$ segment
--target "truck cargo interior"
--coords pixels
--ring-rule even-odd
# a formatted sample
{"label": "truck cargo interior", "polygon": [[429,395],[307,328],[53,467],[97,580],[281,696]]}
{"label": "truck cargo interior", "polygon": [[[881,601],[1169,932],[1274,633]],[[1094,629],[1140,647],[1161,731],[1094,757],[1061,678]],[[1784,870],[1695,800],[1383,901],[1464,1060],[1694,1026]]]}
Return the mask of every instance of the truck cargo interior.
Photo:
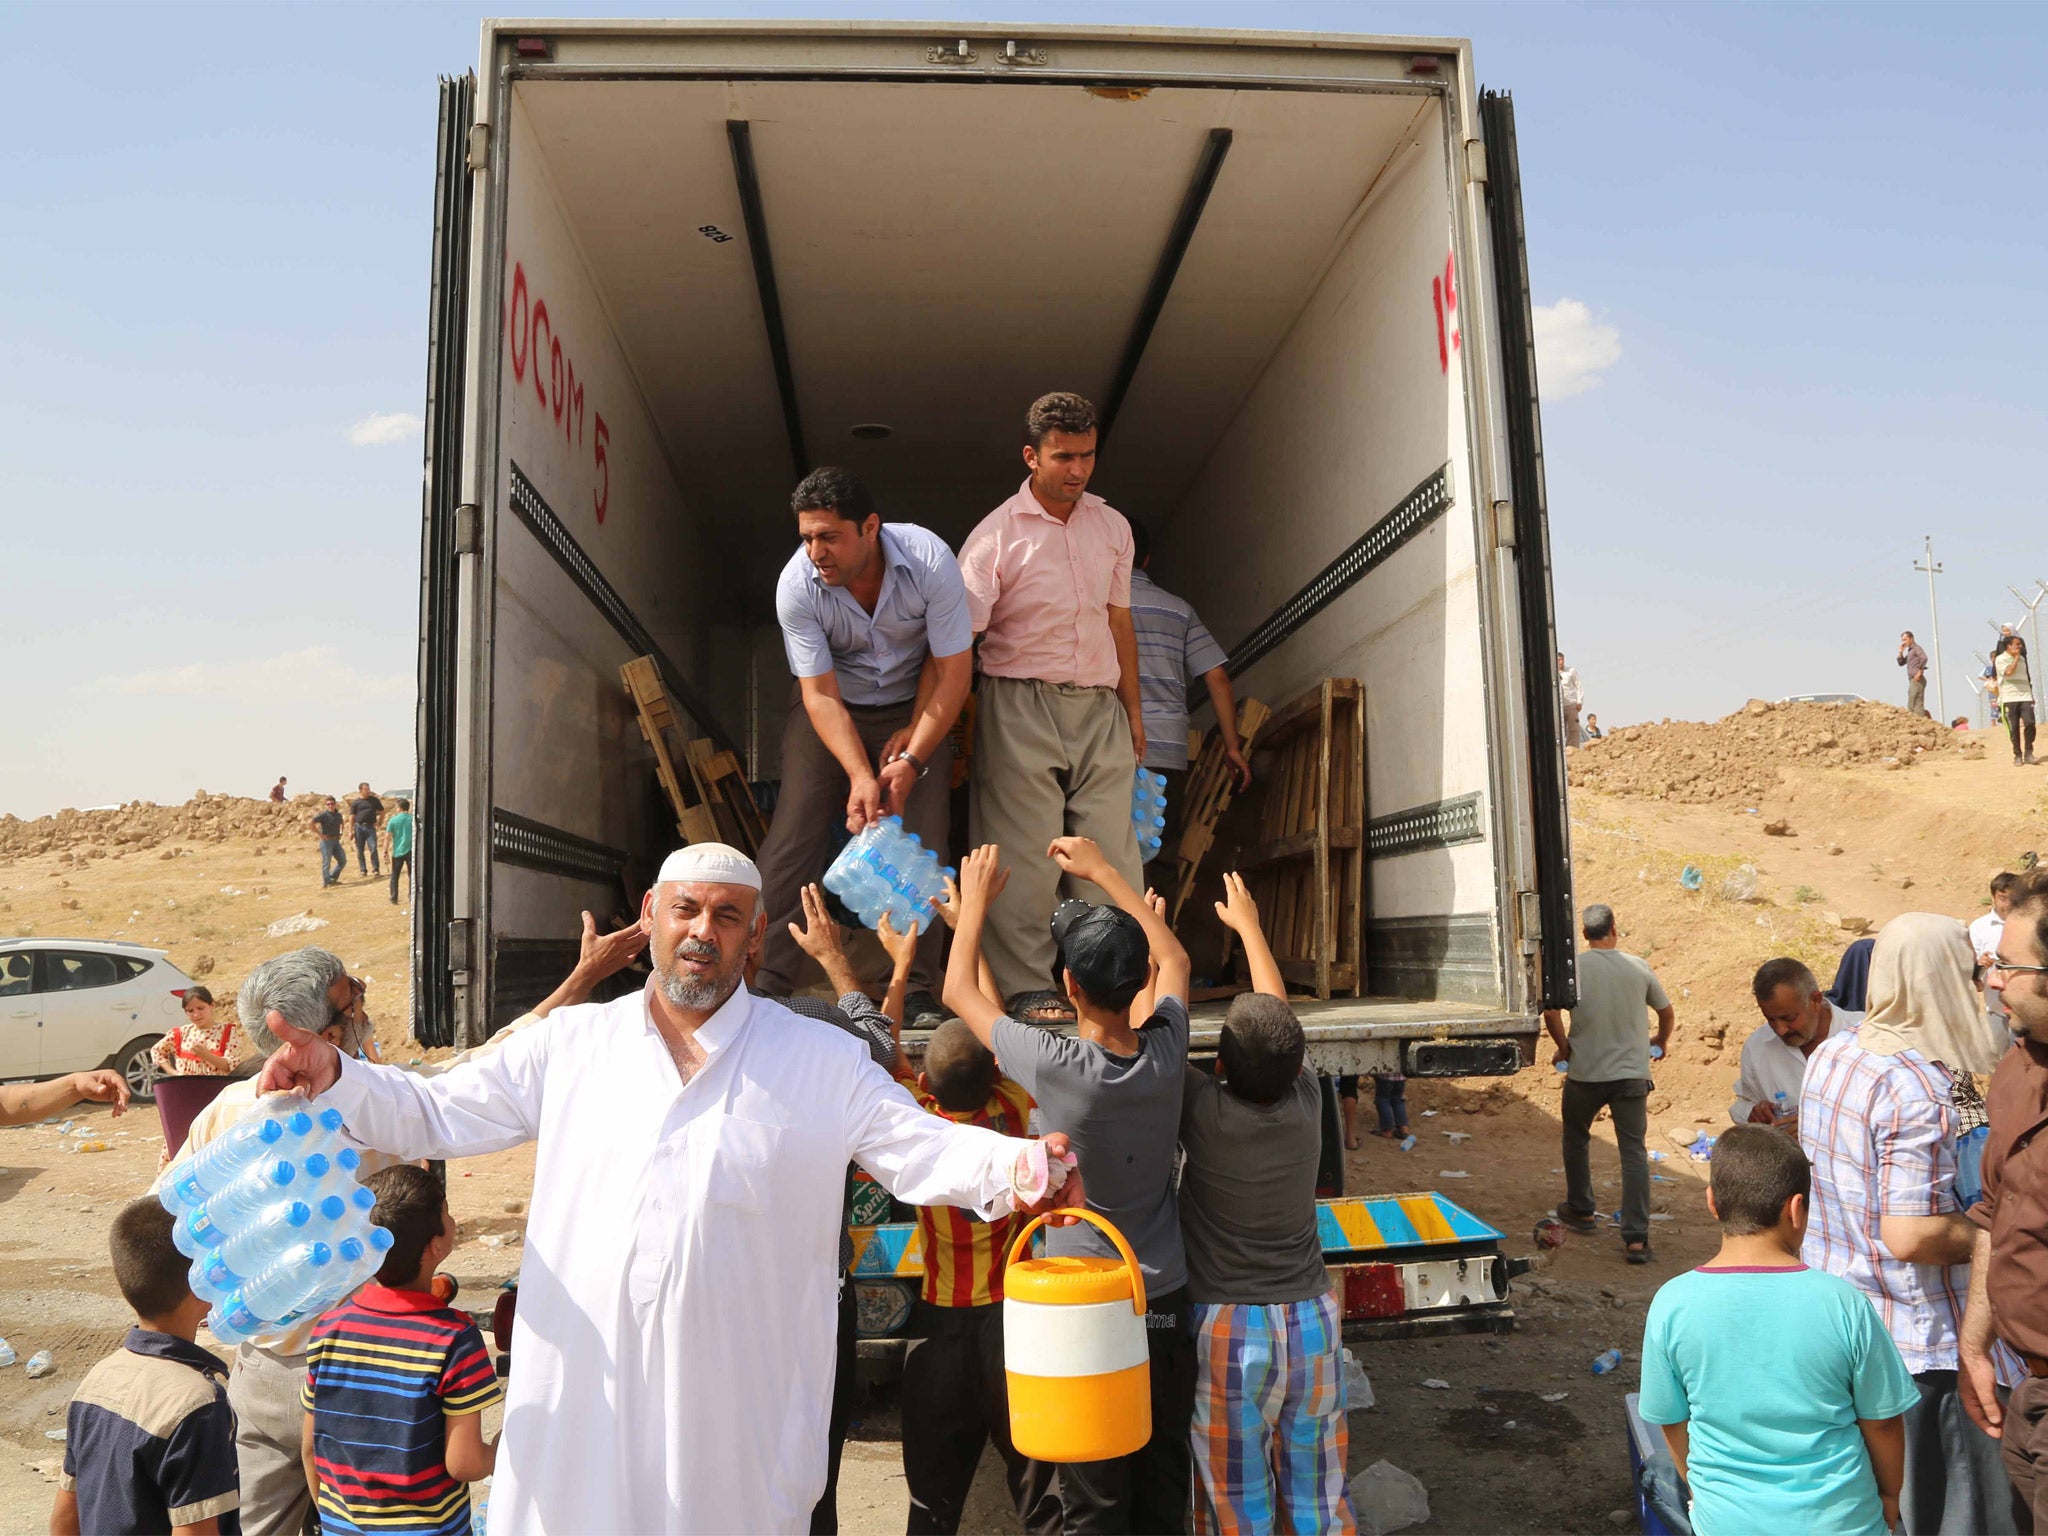
{"label": "truck cargo interior", "polygon": [[[676,840],[618,668],[649,642],[681,706],[768,782],[792,686],[772,612],[775,576],[796,546],[788,493],[806,467],[840,463],[874,487],[890,517],[923,524],[955,544],[1018,484],[1024,407],[1052,388],[1088,394],[1108,421],[1093,489],[1152,531],[1157,580],[1190,600],[1230,655],[1237,692],[1277,708],[1329,675],[1362,680],[1366,723],[1366,996],[1303,1005],[1306,1024],[1427,1021],[1465,1036],[1528,1031],[1499,828],[1524,810],[1504,801],[1501,733],[1516,714],[1498,571],[1484,559],[1473,490],[1472,379],[1461,353],[1461,168],[1440,91],[1396,81],[1365,88],[1103,87],[1010,81],[538,78],[513,80],[494,146],[500,224],[470,302],[499,319],[477,327],[496,382],[487,445],[489,769],[478,788],[492,822],[488,883],[489,1021],[502,1023],[556,980],[582,908],[612,909]],[[1249,837],[1257,789],[1225,832]]]}

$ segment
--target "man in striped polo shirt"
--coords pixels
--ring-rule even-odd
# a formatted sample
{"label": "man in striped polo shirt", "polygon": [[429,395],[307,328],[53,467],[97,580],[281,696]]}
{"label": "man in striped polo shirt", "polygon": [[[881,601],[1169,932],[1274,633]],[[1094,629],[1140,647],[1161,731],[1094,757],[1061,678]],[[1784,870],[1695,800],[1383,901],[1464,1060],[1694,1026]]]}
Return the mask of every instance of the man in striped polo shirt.
{"label": "man in striped polo shirt", "polygon": [[[985,1441],[992,1439],[1005,1464],[1010,1493],[1028,1530],[1043,1529],[1023,1506],[1026,1462],[1010,1440],[1002,1326],[1003,1270],[1008,1247],[1026,1218],[1012,1214],[986,1222],[955,1206],[923,1206],[916,1208],[924,1270],[921,1301],[912,1331],[922,1337],[906,1358],[900,1399],[903,1460],[910,1495],[909,1536],[951,1536],[957,1529]],[[923,1108],[956,1124],[979,1126],[1007,1136],[1027,1136],[1032,1099],[1022,1087],[1002,1075],[992,1054],[958,1018],[936,1029],[927,1046],[923,1074],[903,1081]],[[1044,1513],[1055,1527],[1061,1514],[1055,1500]]]}
{"label": "man in striped polo shirt", "polygon": [[323,1533],[433,1533],[437,1536],[468,1536],[472,1524],[467,1484],[491,1475],[497,1446],[481,1437],[482,1413],[502,1396],[482,1335],[468,1316],[442,1304],[430,1291],[435,1271],[455,1246],[457,1229],[439,1180],[418,1166],[403,1164],[381,1170],[367,1182],[378,1198],[371,1218],[395,1238],[376,1280],[319,1318],[308,1353],[303,1454]]}

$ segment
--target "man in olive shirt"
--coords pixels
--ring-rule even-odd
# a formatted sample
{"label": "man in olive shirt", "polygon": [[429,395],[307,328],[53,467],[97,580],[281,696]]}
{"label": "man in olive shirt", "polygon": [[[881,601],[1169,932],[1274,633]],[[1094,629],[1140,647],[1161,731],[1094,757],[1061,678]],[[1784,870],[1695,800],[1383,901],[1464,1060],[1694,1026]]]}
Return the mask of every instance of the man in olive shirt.
{"label": "man in olive shirt", "polygon": [[[2013,1486],[2015,1522],[2020,1530],[2048,1529],[2048,1340],[2048,1138],[2040,1134],[2048,1122],[2048,870],[2019,876],[1985,985],[2002,996],[2017,1044],[1999,1059],[1988,1098],[1990,1133],[1981,1162],[1982,1194],[1967,1216],[1976,1226],[1967,1308],[1959,1335],[1960,1396],[1973,1421],[2002,1442],[2002,1457]],[[1999,1339],[2018,1353],[2029,1374],[2001,1405],[1991,1350]]]}
{"label": "man in olive shirt", "polygon": [[1622,1168],[1621,1234],[1630,1264],[1649,1262],[1649,1170],[1645,1141],[1652,1047],[1645,1010],[1655,1011],[1654,1053],[1661,1056],[1675,1024],[1675,1012],[1661,983],[1644,960],[1620,951],[1614,915],[1610,907],[1594,903],[1583,910],[1582,931],[1587,943],[1578,964],[1579,999],[1568,1034],[1557,1011],[1545,1011],[1544,1023],[1557,1047],[1556,1062],[1568,1071],[1561,1112],[1567,1199],[1557,1207],[1558,1217],[1575,1230],[1590,1234],[1598,1229],[1589,1154],[1591,1125],[1602,1108],[1610,1111]]}

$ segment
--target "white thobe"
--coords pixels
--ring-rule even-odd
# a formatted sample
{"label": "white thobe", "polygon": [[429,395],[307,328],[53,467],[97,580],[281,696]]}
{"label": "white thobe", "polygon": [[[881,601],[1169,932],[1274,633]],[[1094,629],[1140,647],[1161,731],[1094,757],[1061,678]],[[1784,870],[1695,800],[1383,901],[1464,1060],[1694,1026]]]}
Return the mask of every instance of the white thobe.
{"label": "white thobe", "polygon": [[[1742,1047],[1739,1070],[1729,1114],[1735,1124],[1747,1124],[1751,1111],[1758,1102],[1775,1106],[1776,1093],[1784,1092],[1789,1109],[1797,1110],[1808,1057],[1797,1047],[1786,1044],[1767,1023],[1757,1027]],[[1857,1032],[1864,1014],[1833,1007],[1829,1037]]]}
{"label": "white thobe", "polygon": [[1006,1207],[1016,1155],[1027,1144],[926,1113],[870,1059],[861,1041],[740,988],[695,1033],[707,1059],[686,1086],[651,1020],[645,991],[606,1004],[563,1008],[497,1050],[432,1079],[349,1060],[330,1096],[357,1138],[407,1157],[465,1157],[539,1140],[491,1516],[495,1533],[803,1532],[826,1480],[828,1418],[835,1367],[838,1241],[845,1164],[855,1160],[906,1203],[963,1205],[989,1216]]}

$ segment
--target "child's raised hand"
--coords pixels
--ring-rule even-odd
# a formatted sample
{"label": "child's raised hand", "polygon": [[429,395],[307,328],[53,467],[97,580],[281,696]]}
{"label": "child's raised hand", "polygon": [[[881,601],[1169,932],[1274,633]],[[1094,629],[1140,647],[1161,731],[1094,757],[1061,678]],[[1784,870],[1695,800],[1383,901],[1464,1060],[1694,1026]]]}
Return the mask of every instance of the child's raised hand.
{"label": "child's raised hand", "polygon": [[1067,873],[1077,878],[1101,884],[1100,876],[1111,872],[1111,866],[1097,843],[1088,837],[1072,835],[1053,839],[1046,853]]}
{"label": "child's raised hand", "polygon": [[985,844],[970,853],[962,860],[958,885],[960,894],[959,915],[983,913],[1007,883],[1008,870],[1000,865],[1000,850],[997,844]]}
{"label": "child's raised hand", "polygon": [[1257,905],[1251,896],[1241,874],[1233,871],[1224,875],[1225,901],[1215,903],[1214,910],[1219,920],[1232,931],[1240,934],[1260,928],[1260,920]]}
{"label": "child's raised hand", "polygon": [[1164,919],[1167,914],[1167,906],[1165,898],[1157,893],[1153,888],[1147,887],[1144,893],[1144,900],[1146,904],[1155,914]]}
{"label": "child's raised hand", "polygon": [[885,911],[879,919],[877,935],[882,946],[891,959],[897,971],[902,972],[907,970],[915,955],[920,926],[914,919],[905,932],[898,932]]}

